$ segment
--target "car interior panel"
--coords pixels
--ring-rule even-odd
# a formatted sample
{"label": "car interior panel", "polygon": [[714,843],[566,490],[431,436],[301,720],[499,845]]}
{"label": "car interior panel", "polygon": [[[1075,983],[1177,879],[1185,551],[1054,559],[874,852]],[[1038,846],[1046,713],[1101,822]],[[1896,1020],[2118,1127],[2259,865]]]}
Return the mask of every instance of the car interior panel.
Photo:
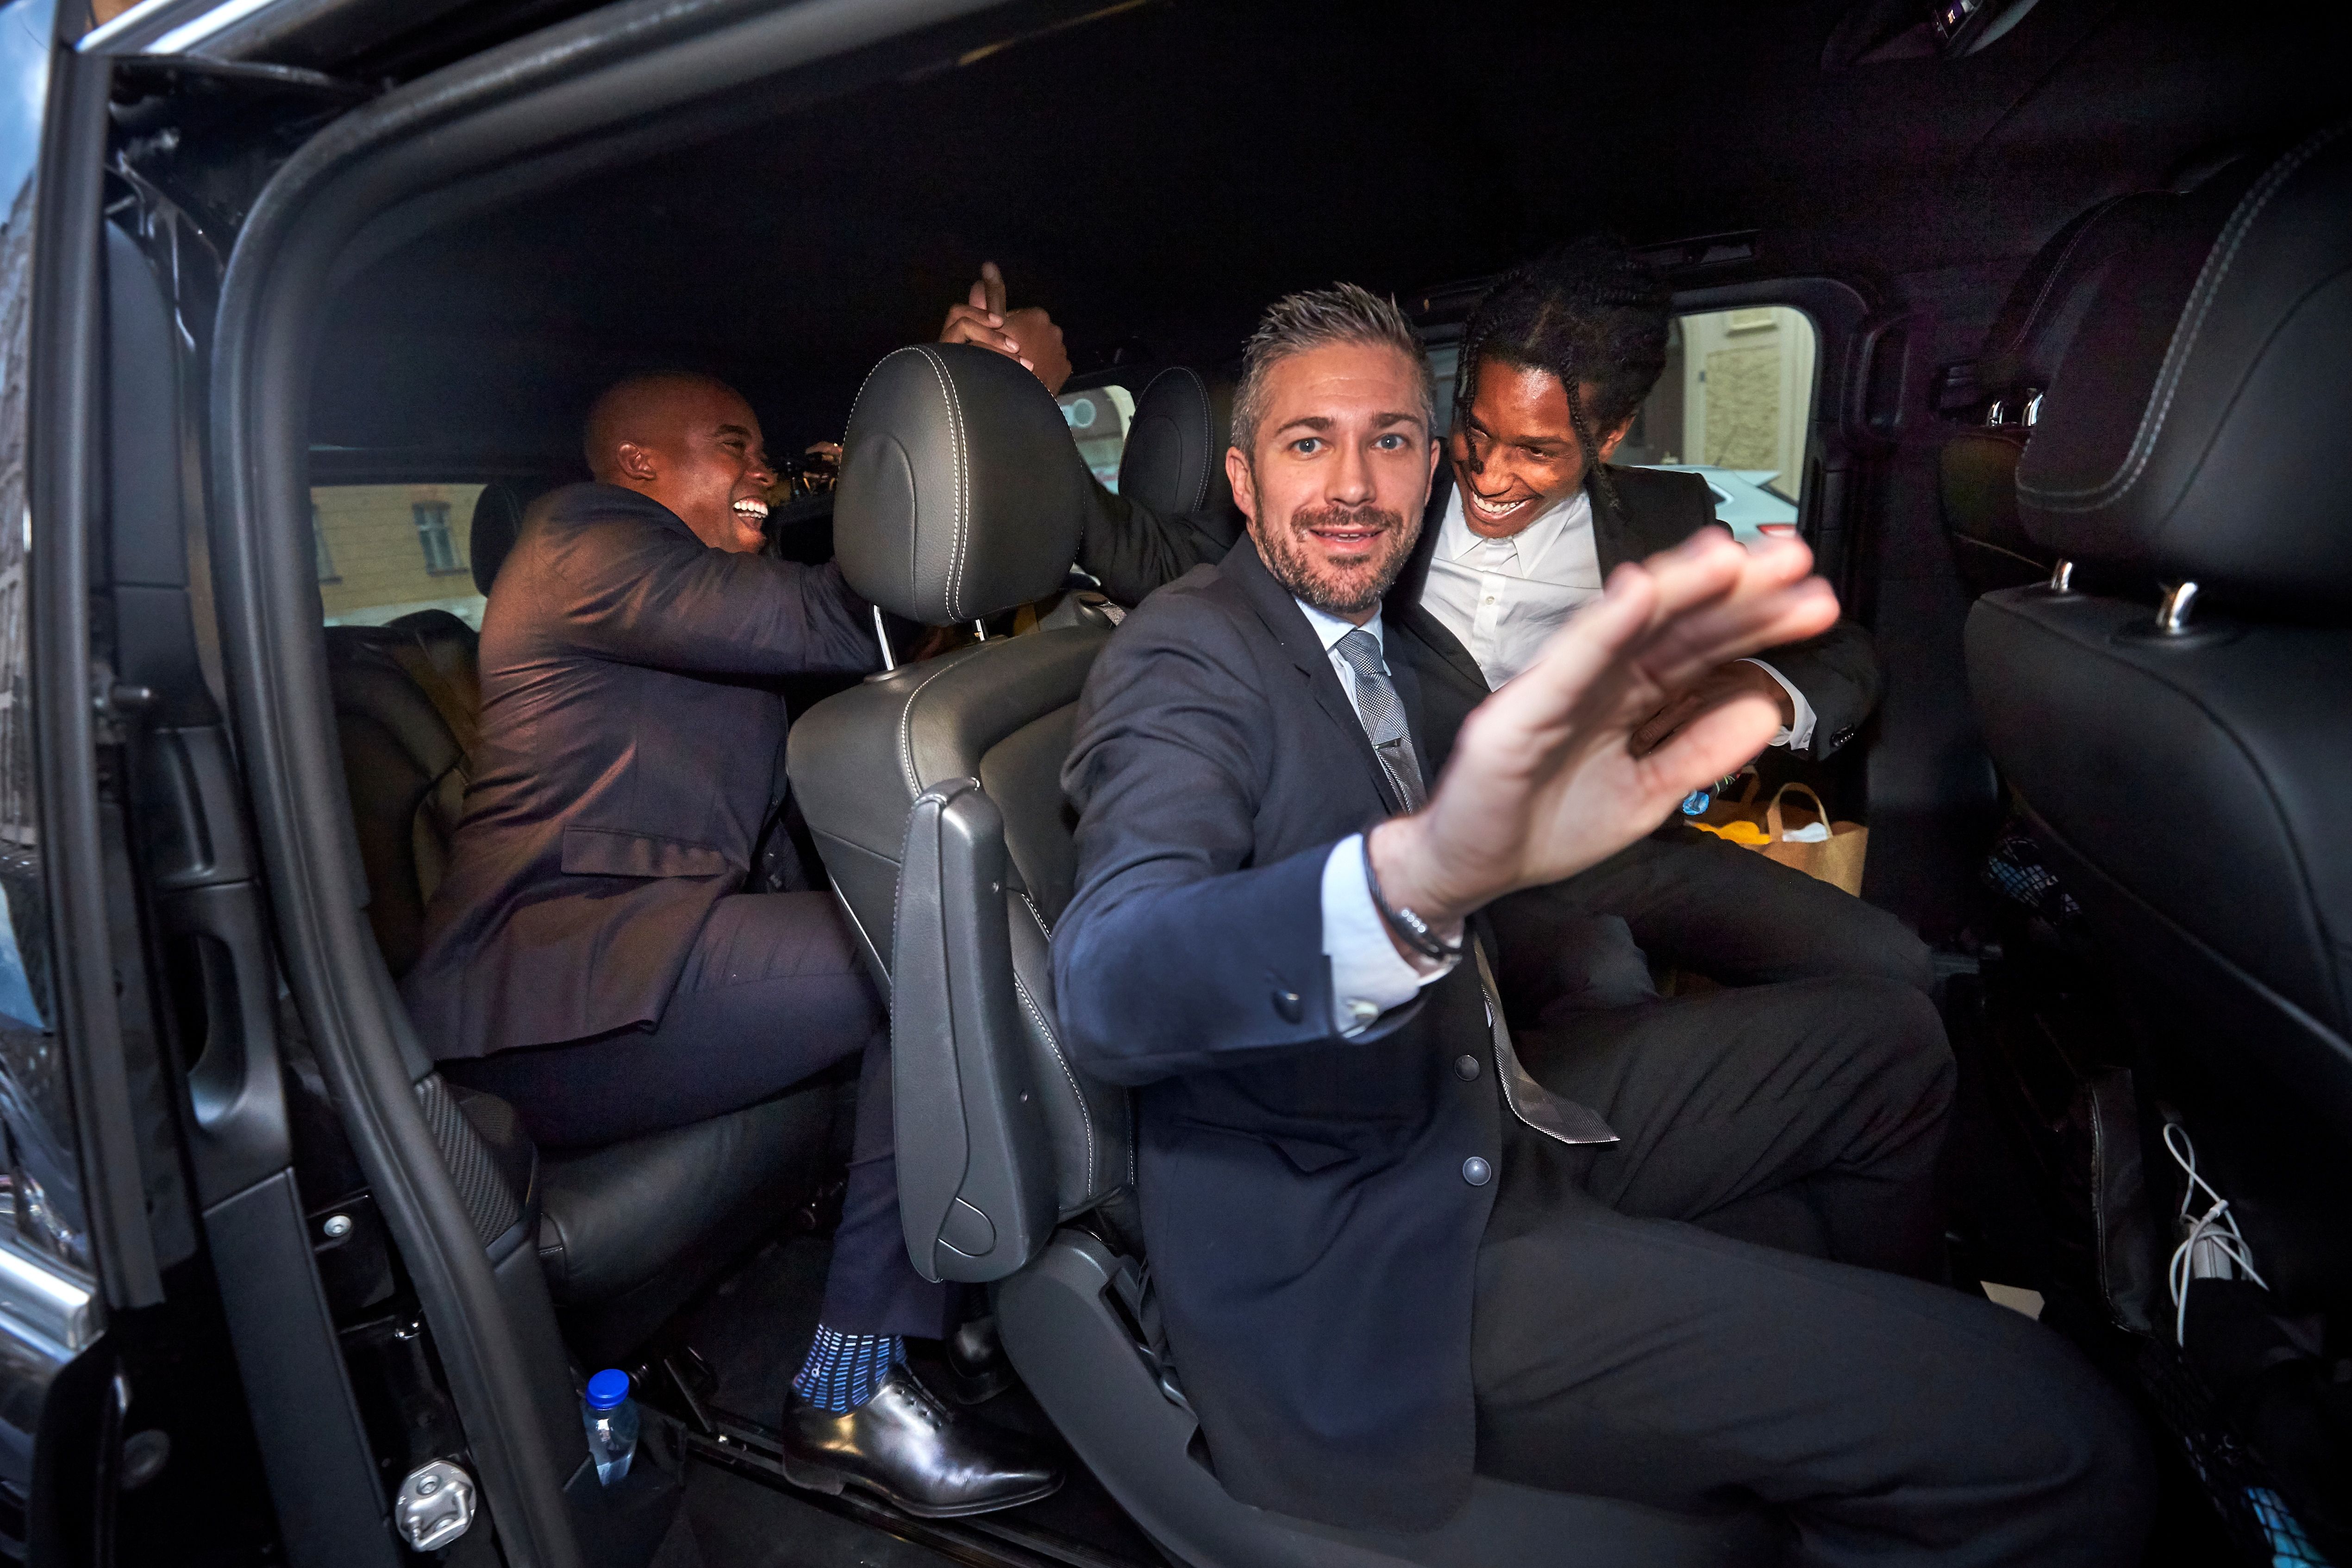
{"label": "car interior panel", "polygon": [[[87,466],[112,527],[89,551],[92,792],[111,848],[110,931],[134,1078],[163,1283],[109,1332],[163,1345],[86,1396],[129,1543],[168,1540],[160,1499],[120,1473],[186,1350],[153,1326],[198,1296],[209,1354],[252,1414],[191,1477],[246,1464],[220,1519],[280,1561],[615,1568],[956,1562],[989,1568],[1767,1565],[1806,1552],[1785,1511],[1739,1490],[1690,1511],[1481,1477],[1451,1522],[1418,1535],[1310,1521],[1228,1493],[1163,1327],[1139,1218],[1136,1092],[1087,1073],[1056,1016],[1053,942],[1078,889],[1077,810],[1062,786],[1088,676],[1134,598],[1082,568],[1088,531],[1130,506],[1221,540],[1243,525],[1226,465],[1244,342],[1268,299],[1344,277],[1402,302],[1446,391],[1473,303],[1516,261],[1589,232],[1630,245],[1673,298],[1671,384],[1643,404],[1623,461],[1695,471],[1756,530],[1799,533],[1878,648],[1885,695],[1834,756],[1764,755],[1764,786],[1797,779],[1870,833],[1860,893],[1927,941],[1958,1075],[1942,1284],[2026,1311],[2081,1350],[2146,1429],[2161,1494],[2144,1566],[2352,1563],[2352,860],[2343,829],[2352,770],[2352,537],[2333,482],[2352,362],[2352,120],[2336,22],[2080,0],[1814,0],[1787,7],[1262,5],[1237,0],[875,0],[870,5],[523,0],[404,8],[383,0],[0,0],[0,19],[78,9],[109,152],[89,248],[111,292],[84,334],[114,357],[83,401],[120,448]],[[765,555],[836,574],[872,626],[872,664],[770,681],[789,719],[782,756],[692,758],[774,780],[745,892],[828,895],[888,1018],[899,1221],[913,1269],[1001,1339],[1010,1386],[965,1416],[1067,1458],[1062,1491],[997,1513],[936,1519],[792,1471],[775,1413],[814,1332],[852,1161],[856,1057],[731,1113],[593,1146],[537,1145],[513,1104],[444,1076],[404,1002],[484,752],[484,608],[584,468],[583,413],[616,380],[676,370],[723,379],[756,411],[773,466]],[[974,342],[929,341],[987,258],[1066,336],[1072,392]],[[16,1081],[51,1039],[0,1021],[1,1186],[21,1237],[47,1221],[20,1121],[75,1101]],[[65,623],[18,584],[53,523],[26,505],[22,549],[0,548],[0,657],[19,662]],[[598,1369],[621,1368],[645,1426],[635,1469],[605,1486],[581,1412]],[[15,867],[52,828],[6,794],[0,871],[37,995],[53,983]],[[425,1476],[494,1521],[419,1548]],[[36,754],[16,664],[0,723],[6,791]],[[961,1352],[916,1340],[912,1363],[945,1387]],[[0,1558],[24,1501],[0,1462]],[[1654,961],[1667,999],[1718,987]]]}

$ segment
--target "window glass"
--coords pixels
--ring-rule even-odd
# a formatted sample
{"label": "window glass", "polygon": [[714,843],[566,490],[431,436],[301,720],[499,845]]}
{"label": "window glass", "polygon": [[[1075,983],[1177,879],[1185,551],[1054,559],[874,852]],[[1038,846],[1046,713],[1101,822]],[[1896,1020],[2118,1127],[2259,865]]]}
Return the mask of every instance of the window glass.
{"label": "window glass", "polygon": [[1134,409],[1134,395],[1124,386],[1108,385],[1077,392],[1065,392],[1057,399],[1079,451],[1094,475],[1107,488],[1116,491],[1121,455]]}
{"label": "window glass", "polygon": [[[1714,494],[1717,517],[1741,538],[1796,525],[1815,379],[1816,331],[1809,317],[1788,307],[1766,306],[1680,315],[1670,327],[1666,368],[1636,414],[1615,460],[1622,465],[1680,469],[1702,474]],[[1459,346],[1441,343],[1430,350],[1442,424],[1450,424]]]}
{"label": "window glass", "polygon": [[36,169],[47,84],[53,12],[51,0],[18,0],[0,9],[0,1233],[13,1248],[87,1271],[90,1263],[67,1062],[57,1034],[42,850],[37,815],[27,612],[29,563],[36,543],[26,464],[29,428],[26,399]]}
{"label": "window glass", "polygon": [[1618,455],[1620,463],[1697,472],[1715,493],[1717,517],[1741,538],[1754,538],[1760,529],[1795,529],[1814,389],[1817,334],[1809,317],[1789,307],[1762,306],[1679,316],[1671,329],[1666,370],[1638,413]]}
{"label": "window glass", "polygon": [[446,610],[478,630],[484,602],[471,578],[469,538],[475,504],[484,486],[471,484],[326,485],[311,490],[316,566],[326,624],[378,624],[428,608]]}

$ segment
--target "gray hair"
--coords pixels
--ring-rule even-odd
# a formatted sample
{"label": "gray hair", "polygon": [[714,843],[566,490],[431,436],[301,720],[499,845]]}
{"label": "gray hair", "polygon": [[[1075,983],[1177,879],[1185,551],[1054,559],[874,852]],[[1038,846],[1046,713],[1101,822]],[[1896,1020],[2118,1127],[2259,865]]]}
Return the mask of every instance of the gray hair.
{"label": "gray hair", "polygon": [[1255,438],[1264,414],[1265,383],[1275,364],[1316,349],[1343,345],[1387,346],[1401,351],[1418,371],[1419,410],[1426,433],[1434,436],[1434,377],[1418,337],[1396,302],[1352,284],[1339,282],[1329,288],[1289,293],[1268,307],[1244,349],[1243,372],[1231,412],[1231,443],[1254,461]]}

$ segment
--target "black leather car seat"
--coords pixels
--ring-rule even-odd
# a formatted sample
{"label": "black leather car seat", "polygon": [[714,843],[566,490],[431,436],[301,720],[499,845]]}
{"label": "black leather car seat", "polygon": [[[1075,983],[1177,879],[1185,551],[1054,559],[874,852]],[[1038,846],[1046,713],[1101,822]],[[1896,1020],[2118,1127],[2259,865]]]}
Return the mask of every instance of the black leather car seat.
{"label": "black leather car seat", "polygon": [[[2047,857],[2123,972],[2160,1092],[2184,1113],[2208,1174],[2231,1196],[2272,1284],[2289,1295],[2352,1300],[2352,1249],[2345,1247],[2341,1197],[2352,1188],[2352,858],[2342,820],[2352,772],[2352,542],[2336,478],[2352,401],[2352,133],[2342,128],[2305,144],[2265,172],[2208,240],[2184,225],[2158,234],[2100,287],[2052,385],[2017,475],[2021,522],[2038,548],[2073,564],[2074,590],[2006,589],[1979,601],[1967,626],[1969,674],[1991,749],[2026,807]],[[2171,584],[2160,606],[2141,598],[2081,591],[2084,570],[2100,569]]]}
{"label": "black leather car seat", "polygon": [[[1046,956],[1051,925],[1073,894],[1072,819],[1058,785],[1080,686],[1106,632],[1077,628],[984,643],[875,678],[817,706],[792,732],[787,768],[836,886],[890,988],[901,1214],[911,1258],[929,1278],[998,1282],[997,1320],[1010,1355],[1058,1430],[1171,1559],[1207,1568],[1392,1568],[1396,1564],[1747,1564],[1779,1561],[1782,1533],[1760,1513],[1698,1518],[1479,1479],[1470,1506],[1444,1530],[1412,1538],[1331,1529],[1235,1503],[1190,1451],[1198,1427],[1154,1342],[1139,1255],[1112,1209],[1134,1184],[1126,1096],[1077,1072],[1059,1050]],[[839,503],[848,580],[885,610],[932,624],[960,622],[1029,599],[1060,580],[1076,543],[1088,486],[1055,407],[1033,377],[985,350],[923,345],[887,358],[869,377],[850,421]]]}
{"label": "black leather car seat", "polygon": [[1228,446],[1234,386],[1190,367],[1175,366],[1160,371],[1147,384],[1134,408],[1119,466],[1119,493],[1164,516],[1229,508],[1234,503],[1223,456]]}
{"label": "black leather car seat", "polygon": [[[568,1337],[583,1359],[610,1361],[638,1343],[725,1265],[752,1247],[814,1191],[826,1164],[837,1097],[832,1083],[820,1082],[730,1115],[598,1149],[538,1151],[535,1246]],[[475,632],[446,611],[426,611],[376,627],[327,627],[330,678],[356,835],[370,893],[369,918],[392,976],[404,974],[418,955],[425,906],[442,877],[459,814],[479,708]],[[439,1088],[440,1101],[498,1125],[503,1108],[493,1097]],[[507,1167],[531,1169],[527,1155]]]}
{"label": "black leather car seat", "polygon": [[1939,497],[1958,569],[1971,595],[2046,580],[2056,561],[2029,536],[2018,516],[2017,465],[2034,434],[2043,399],[2091,311],[2093,301],[2120,268],[2132,267],[2153,300],[2175,303],[2186,294],[2192,277],[2179,277],[2181,262],[2193,264],[2257,169],[2224,166],[2186,191],[2143,191],[2111,198],[2079,214],[2047,243],[2011,288],[1975,364],[1978,392],[1990,400],[1982,426],[1948,438],[1939,455]]}

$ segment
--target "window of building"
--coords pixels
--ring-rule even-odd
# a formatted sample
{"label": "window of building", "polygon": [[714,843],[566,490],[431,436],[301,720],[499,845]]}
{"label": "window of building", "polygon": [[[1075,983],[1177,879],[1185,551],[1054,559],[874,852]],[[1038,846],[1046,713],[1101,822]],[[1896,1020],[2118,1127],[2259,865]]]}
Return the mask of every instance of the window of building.
{"label": "window of building", "polygon": [[1083,458],[1095,476],[1107,487],[1116,492],[1120,461],[1134,407],[1133,394],[1124,386],[1108,385],[1076,392],[1066,392],[1056,398]]}
{"label": "window of building", "polygon": [[[1614,461],[1624,465],[1678,469],[1701,474],[1714,495],[1717,518],[1742,538],[1796,527],[1815,385],[1816,332],[1810,317],[1790,307],[1762,306],[1680,315],[1670,325],[1667,363],[1659,380],[1636,413]],[[1431,349],[1441,427],[1450,428],[1459,350],[1454,343]]]}
{"label": "window of building", "polygon": [[447,575],[464,570],[450,529],[448,503],[443,501],[419,501],[412,504],[412,514],[422,548],[427,572],[436,575]]}
{"label": "window of building", "polygon": [[311,490],[314,536],[321,601],[327,624],[381,624],[418,611],[443,609],[478,629],[484,601],[470,578],[470,536],[474,509],[483,486],[470,484],[320,485]]}

